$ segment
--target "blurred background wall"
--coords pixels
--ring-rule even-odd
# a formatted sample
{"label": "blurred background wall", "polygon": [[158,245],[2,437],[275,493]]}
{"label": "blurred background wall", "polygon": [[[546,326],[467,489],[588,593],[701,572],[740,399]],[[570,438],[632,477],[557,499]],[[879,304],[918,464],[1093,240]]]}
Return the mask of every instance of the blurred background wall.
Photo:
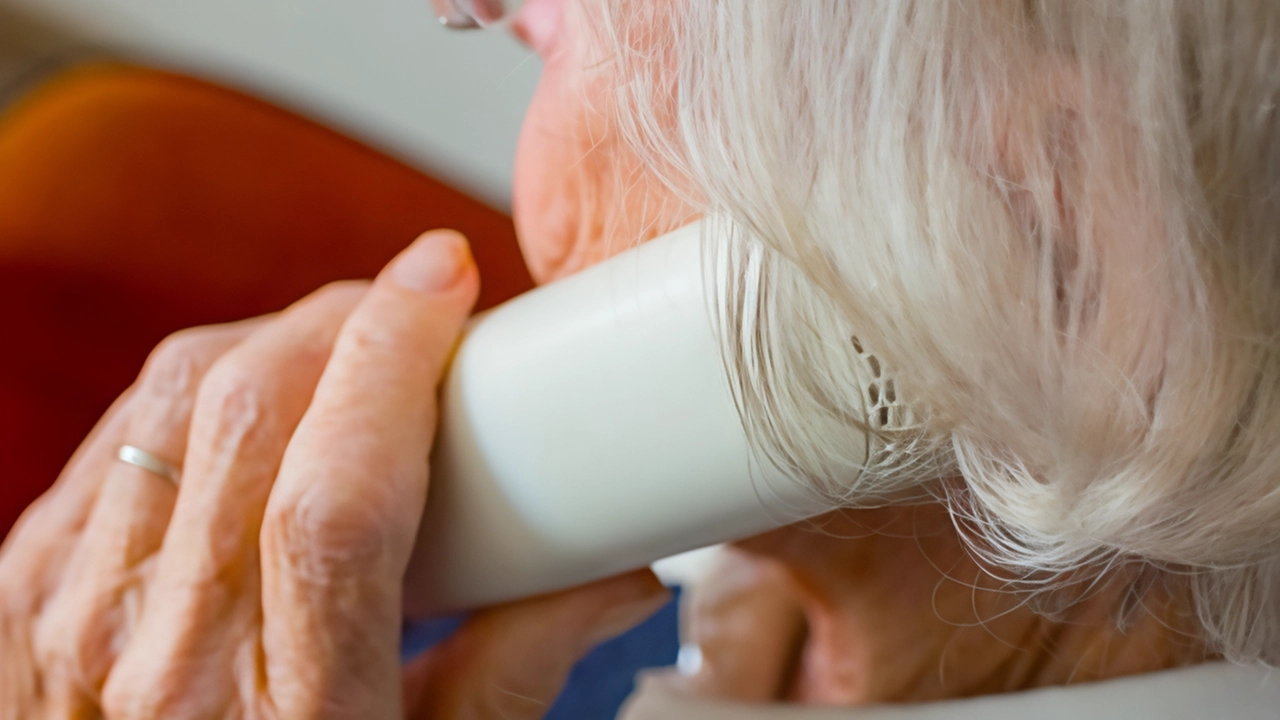
{"label": "blurred background wall", "polygon": [[[115,48],[152,63],[235,86],[338,129],[443,180],[498,209],[509,210],[510,173],[519,124],[540,72],[539,60],[500,29],[455,34],[439,26],[426,0],[0,0],[0,42],[21,34],[31,44],[36,25],[72,39]],[[35,22],[14,18],[15,11]]]}

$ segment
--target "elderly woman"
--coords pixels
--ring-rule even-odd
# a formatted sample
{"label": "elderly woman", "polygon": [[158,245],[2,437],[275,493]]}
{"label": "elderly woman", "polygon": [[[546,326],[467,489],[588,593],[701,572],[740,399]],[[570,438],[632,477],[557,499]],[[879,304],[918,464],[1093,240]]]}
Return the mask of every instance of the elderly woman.
{"label": "elderly woman", "polygon": [[[864,717],[852,706],[944,700],[1061,685],[1100,717],[1090,681],[1133,675],[1145,696],[1229,690],[1220,714],[1245,718],[1277,698],[1244,669],[1209,662],[1280,663],[1280,406],[1280,162],[1280,5],[1266,2],[701,2],[529,0],[511,26],[546,62],[524,129],[516,176],[515,213],[527,262],[537,280],[548,283],[705,214],[728,219],[738,258],[763,257],[762,273],[731,266],[718,283],[756,282],[758,304],[722,308],[726,360],[752,441],[843,511],[737,544],[688,605],[686,634],[704,658],[696,673],[649,680],[629,709],[633,717],[751,717],[738,700],[847,707],[819,717]],[[7,544],[1,563],[0,717],[539,717],[580,653],[649,614],[666,596],[647,571],[476,613],[454,637],[402,671],[397,660],[401,581],[425,496],[436,381],[478,289],[464,238],[442,230],[422,236],[372,283],[330,286],[275,316],[182,333],[164,343]],[[844,450],[867,426],[844,365],[873,352],[920,422],[886,435],[894,455],[870,468]],[[115,456],[122,444],[183,461],[181,492]],[[498,18],[490,2],[442,3],[446,23],[466,27]],[[932,707],[930,717],[961,717],[973,704]]]}

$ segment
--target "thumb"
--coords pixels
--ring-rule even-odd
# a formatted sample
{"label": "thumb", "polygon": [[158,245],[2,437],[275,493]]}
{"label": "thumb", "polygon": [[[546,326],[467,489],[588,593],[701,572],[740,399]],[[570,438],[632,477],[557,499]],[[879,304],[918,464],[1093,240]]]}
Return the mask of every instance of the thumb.
{"label": "thumb", "polygon": [[404,668],[404,686],[407,717],[423,720],[448,717],[460,720],[535,720],[543,717],[559,693],[574,664],[594,646],[628,631],[662,607],[671,595],[650,571],[643,570],[565,591],[493,608],[474,615],[453,637]]}

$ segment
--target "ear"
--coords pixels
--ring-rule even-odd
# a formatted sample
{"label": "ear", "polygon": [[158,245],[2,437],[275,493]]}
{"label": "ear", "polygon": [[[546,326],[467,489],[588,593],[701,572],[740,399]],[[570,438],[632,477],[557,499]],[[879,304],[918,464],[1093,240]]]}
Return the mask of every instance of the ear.
{"label": "ear", "polygon": [[1178,237],[1169,224],[1168,199],[1161,194],[1157,164],[1149,161],[1151,141],[1142,135],[1140,118],[1132,116],[1129,93],[1103,71],[1084,69],[1065,60],[1048,59],[1029,68],[1007,92],[996,95],[988,108],[989,122],[975,124],[990,132],[985,155],[975,158],[995,192],[1001,196],[1018,231],[1017,242],[1029,243],[1038,277],[1040,312],[1047,330],[1051,326],[1061,349],[1075,348],[1090,357],[1103,378],[1148,394],[1160,385],[1160,348],[1164,346],[1179,281],[1168,276],[1169,258]]}
{"label": "ear", "polygon": [[1050,275],[1054,294],[1054,323],[1063,331],[1087,319],[1089,297],[1096,296],[1100,238],[1093,210],[1104,167],[1098,166],[1101,138],[1099,116],[1104,111],[1076,68],[1044,61],[1018,77],[985,108],[977,110],[989,114],[986,122],[975,124],[989,133],[987,138],[976,138],[980,156],[975,159],[996,193],[1000,194],[1021,237],[1034,244],[1036,253],[1041,258],[1040,271]]}
{"label": "ear", "polygon": [[1079,243],[1079,229],[1071,201],[1082,191],[1085,123],[1081,112],[1085,104],[1079,79],[1073,71],[1057,68],[1038,68],[1020,82],[1024,87],[998,95],[993,107],[989,108],[991,138],[985,168],[999,192],[1005,197],[1015,218],[1029,235],[1052,234],[1057,241],[1073,246]]}

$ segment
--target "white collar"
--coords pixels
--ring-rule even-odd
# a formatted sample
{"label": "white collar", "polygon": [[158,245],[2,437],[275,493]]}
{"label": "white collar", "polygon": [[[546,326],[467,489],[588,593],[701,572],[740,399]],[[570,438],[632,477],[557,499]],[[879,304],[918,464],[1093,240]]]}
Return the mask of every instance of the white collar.
{"label": "white collar", "polygon": [[619,720],[1022,720],[1029,717],[1038,720],[1280,720],[1280,672],[1220,662],[1093,683],[918,705],[857,708],[824,708],[782,705],[743,705],[676,694],[660,672],[641,676],[638,690],[619,714]]}

